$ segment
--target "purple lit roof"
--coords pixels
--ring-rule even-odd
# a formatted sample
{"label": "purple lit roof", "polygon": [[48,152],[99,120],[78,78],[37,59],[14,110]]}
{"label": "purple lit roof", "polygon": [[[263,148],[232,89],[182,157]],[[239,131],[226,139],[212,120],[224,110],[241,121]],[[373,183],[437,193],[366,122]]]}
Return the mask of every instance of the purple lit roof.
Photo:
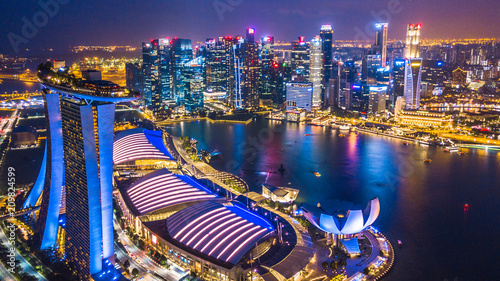
{"label": "purple lit roof", "polygon": [[183,203],[207,200],[216,198],[216,196],[200,184],[186,176],[182,175],[174,175],[166,169],[162,169],[153,172],[135,182],[128,188],[126,192],[129,199],[140,215],[146,214],[163,208]]}
{"label": "purple lit roof", "polygon": [[161,131],[152,131],[140,128],[141,129],[134,129],[121,132],[115,137],[113,148],[113,160],[114,164],[118,164],[130,161],[142,159],[172,160],[173,159],[163,144],[161,133]]}
{"label": "purple lit roof", "polygon": [[178,242],[196,251],[212,257],[223,262],[232,264],[236,264],[257,242],[273,232],[274,228],[268,221],[256,214],[243,208],[237,203],[223,203],[211,201],[207,201],[186,208],[176,213],[167,219],[167,226],[170,236]]}

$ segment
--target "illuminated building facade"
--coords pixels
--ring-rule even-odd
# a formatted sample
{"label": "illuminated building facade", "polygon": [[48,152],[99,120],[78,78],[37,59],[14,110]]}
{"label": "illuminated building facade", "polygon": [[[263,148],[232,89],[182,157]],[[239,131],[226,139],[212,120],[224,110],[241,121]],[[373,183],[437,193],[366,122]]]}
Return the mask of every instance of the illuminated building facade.
{"label": "illuminated building facade", "polygon": [[189,88],[189,79],[186,64],[193,60],[193,53],[192,49],[191,40],[189,39],[174,38],[171,42],[170,54],[171,56],[172,86],[173,98],[177,104],[183,104],[184,99],[185,95]]}
{"label": "illuminated building facade", "polygon": [[450,126],[452,122],[452,117],[444,112],[435,112],[416,110],[401,110],[398,114],[397,118],[400,124],[409,125],[425,127],[443,127]]}
{"label": "illuminated building facade", "polygon": [[387,64],[387,47],[388,27],[388,23],[376,23],[375,26],[376,33],[375,36],[375,42],[374,46],[377,52],[377,53],[381,55],[381,66],[386,68]]}
{"label": "illuminated building facade", "polygon": [[405,54],[405,58],[410,59],[416,58],[420,58],[420,30],[422,25],[420,23],[418,24],[409,24],[407,28],[406,43]]}
{"label": "illuminated building facade", "polygon": [[298,108],[304,109],[307,111],[311,111],[312,103],[312,98],[313,87],[312,83],[304,83],[292,82],[286,84],[286,110],[290,110]]}
{"label": "illuminated building facade", "polygon": [[308,82],[309,80],[310,53],[309,47],[310,49],[309,43],[306,42],[304,37],[299,37],[299,40],[292,42],[291,60],[292,76],[292,80],[298,82]]}
{"label": "illuminated building facade", "polygon": [[322,99],[321,99],[323,88],[322,83],[323,79],[322,74],[323,73],[322,68],[323,63],[322,42],[321,37],[317,36],[311,40],[310,49],[310,75],[309,80],[312,84],[313,88],[312,99],[312,107],[320,107],[322,104]]}
{"label": "illuminated building facade", "polygon": [[386,107],[386,102],[387,86],[373,86],[369,87],[369,111],[373,114],[377,114],[382,113],[385,111]]}
{"label": "illuminated building facade", "polygon": [[205,84],[208,92],[225,92],[227,84],[226,77],[227,71],[226,69],[228,65],[226,61],[227,58],[226,53],[226,47],[223,41],[220,41],[216,39],[210,39],[205,42],[205,48],[206,80]]}
{"label": "illuminated building facade", "polygon": [[259,96],[258,94],[260,78],[259,55],[259,51],[257,43],[254,41],[255,35],[255,29],[249,27],[246,32],[246,40],[242,38],[239,39],[237,44],[233,46],[233,56],[235,68],[235,89],[233,98],[234,102],[233,105],[238,108],[250,107],[258,107],[259,103]]}
{"label": "illuminated building facade", "polygon": [[[322,25],[320,32],[320,36],[322,41],[323,67],[322,65],[323,71],[323,82],[322,80],[323,88],[323,95],[326,88],[333,74],[333,53],[332,55],[333,31],[331,25]],[[324,100],[324,97],[321,99]]]}
{"label": "illuminated building facade", "polygon": [[422,58],[416,58],[414,59],[409,59],[405,60],[405,74],[404,95],[406,103],[406,109],[418,109],[420,105],[421,88],[422,70]]}
{"label": "illuminated building facade", "polygon": [[143,43],[143,64],[142,68],[143,74],[143,89],[145,99],[151,103],[154,115],[158,115],[162,109],[164,100],[173,100],[172,89],[171,61],[170,54],[171,43],[167,37],[163,39],[155,39],[148,43]]}
{"label": "illuminated building facade", "polygon": [[261,99],[268,99],[272,100],[276,102],[277,89],[276,88],[276,75],[278,66],[275,60],[274,51],[274,36],[266,36],[261,38],[261,43],[260,48],[259,57],[261,64],[261,74],[260,89],[259,91]]}
{"label": "illuminated building facade", "polygon": [[85,85],[72,88],[54,84],[44,79],[42,85],[47,122],[47,145],[45,171],[45,183],[42,194],[42,202],[36,228],[40,238],[40,249],[55,249],[58,232],[62,231],[59,227],[61,208],[66,208],[65,221],[65,259],[78,274],[81,280],[90,280],[91,275],[100,273],[114,257],[112,186],[112,177],[113,161],[112,156],[115,107],[115,103],[137,99],[125,93],[122,88],[115,84],[105,81],[84,81]]}
{"label": "illuminated building facade", "polygon": [[395,59],[393,62],[393,69],[392,67],[394,81],[393,84],[393,91],[394,91],[393,95],[395,100],[399,97],[403,96],[404,95],[405,75],[405,60],[403,59]]}

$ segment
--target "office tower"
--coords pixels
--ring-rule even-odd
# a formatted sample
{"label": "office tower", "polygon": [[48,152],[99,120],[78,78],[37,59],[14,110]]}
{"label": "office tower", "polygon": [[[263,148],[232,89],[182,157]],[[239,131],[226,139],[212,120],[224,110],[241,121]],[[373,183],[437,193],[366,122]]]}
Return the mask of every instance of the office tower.
{"label": "office tower", "polygon": [[377,23],[375,26],[376,33],[375,36],[375,42],[374,47],[377,53],[381,55],[381,67],[386,67],[387,65],[387,47],[388,27],[388,23]]}
{"label": "office tower", "polygon": [[422,58],[415,58],[413,59],[405,59],[405,77],[404,94],[406,105],[406,109],[418,109],[419,107],[421,92],[422,63]]}
{"label": "office tower", "polygon": [[278,69],[276,81],[277,95],[277,99],[276,104],[281,108],[284,104],[286,100],[286,84],[291,81],[292,74],[291,67],[289,63],[285,62],[281,59],[279,59],[278,62]]}
{"label": "office tower", "polygon": [[292,82],[286,84],[286,110],[291,110],[297,108],[305,109],[307,112],[311,111],[312,103],[312,95],[313,87],[312,83],[306,83]]}
{"label": "office tower", "polygon": [[227,85],[227,79],[226,77],[227,73],[226,69],[228,65],[226,61],[227,58],[226,53],[226,47],[222,40],[212,39],[207,40],[205,43],[204,55],[205,57],[206,73],[205,75],[206,79],[205,83],[208,92],[225,92]]}
{"label": "office tower", "polygon": [[293,41],[292,44],[291,57],[292,79],[294,81],[301,82],[305,82],[309,81],[309,74],[310,56],[309,43],[305,42],[303,37],[299,37],[299,41]]}
{"label": "office tower", "polygon": [[172,85],[173,98],[177,104],[183,104],[184,96],[187,90],[187,87],[189,82],[189,78],[185,71],[184,65],[191,61],[193,58],[193,52],[191,42],[191,40],[189,39],[174,38],[171,43],[170,53],[171,57]]}
{"label": "office tower", "polygon": [[379,114],[384,112],[386,107],[386,102],[387,86],[370,86],[369,89],[369,112],[373,114]]}
{"label": "office tower", "polygon": [[336,88],[337,91],[335,97],[336,102],[335,107],[351,110],[353,106],[354,96],[354,92],[355,84],[359,83],[358,78],[358,72],[355,65],[354,61],[346,61],[348,62],[338,64],[338,85]]}
{"label": "office tower", "polygon": [[233,105],[238,108],[251,107],[258,107],[259,103],[259,96],[258,94],[260,77],[259,60],[259,52],[257,43],[254,40],[254,36],[255,30],[252,28],[248,28],[246,32],[247,36],[247,40],[240,38],[238,39],[238,43],[233,46],[233,52],[235,71],[235,93],[233,97],[234,102]]}
{"label": "office tower", "polygon": [[309,81],[313,84],[313,88],[312,107],[320,107],[322,104],[322,100],[321,96],[322,96],[323,87],[322,83],[323,81],[322,72],[323,74],[322,67],[323,63],[322,42],[321,37],[317,36],[311,40],[310,47],[310,74]]}
{"label": "office tower", "polygon": [[407,29],[406,42],[405,54],[405,58],[410,59],[415,58],[419,58],[420,56],[420,33],[421,25],[420,23],[418,24],[409,24]]}
{"label": "office tower", "polygon": [[396,116],[398,116],[399,112],[404,109],[405,109],[405,98],[401,96],[398,96],[396,99],[394,110],[395,117]]}
{"label": "office tower", "polygon": [[51,249],[56,247],[59,229],[60,212],[64,192],[66,195],[65,236],[65,257],[68,263],[78,274],[81,280],[90,280],[91,275],[101,272],[109,260],[114,260],[113,214],[112,193],[112,161],[115,103],[131,101],[137,98],[126,94],[121,87],[108,81],[84,81],[72,87],[61,84],[55,84],[51,79],[52,73],[43,68],[39,73],[45,106],[47,125],[47,142],[45,180],[39,217],[37,223],[37,231],[40,236],[40,249]]}
{"label": "office tower", "polygon": [[364,55],[364,57],[362,61],[362,78],[364,82],[368,85],[376,85],[377,83],[377,70],[382,67],[381,66],[382,62],[382,56],[379,54],[373,53],[369,53]]}
{"label": "office tower", "polygon": [[187,111],[191,112],[198,109],[203,108],[203,93],[206,89],[205,82],[205,69],[204,58],[201,54],[183,66],[183,71],[187,79],[186,90],[184,95],[184,99],[182,104]]}
{"label": "office tower", "polygon": [[393,62],[393,74],[392,74],[394,82],[393,83],[393,93],[394,99],[398,99],[396,98],[404,95],[405,71],[405,60],[403,59],[395,59]]}
{"label": "office tower", "polygon": [[149,43],[143,43],[143,79],[144,95],[147,101],[152,105],[153,113],[156,116],[163,108],[163,101],[173,99],[171,88],[172,87],[171,60],[170,53],[171,43],[168,38],[163,39],[154,39]]}
{"label": "office tower", "polygon": [[225,58],[226,63],[225,72],[226,84],[225,89],[226,87],[226,98],[228,104],[233,104],[234,91],[235,87],[235,77],[234,62],[233,47],[237,40],[231,36],[225,36],[223,39],[225,50],[226,60]]}
{"label": "office tower", "polygon": [[272,100],[273,102],[277,102],[276,97],[277,94],[276,89],[276,80],[278,64],[275,60],[274,51],[274,37],[272,36],[261,37],[260,51],[259,54],[259,58],[261,66],[261,79],[259,89],[260,98],[264,100]]}
{"label": "office tower", "polygon": [[[422,95],[427,96],[431,95],[435,88],[441,85],[442,87],[445,77],[444,79],[445,72],[444,68],[444,64],[442,61],[432,60],[423,60],[422,63]],[[425,84],[425,89],[423,88]]]}
{"label": "office tower", "polygon": [[125,65],[126,71],[126,87],[129,91],[140,92],[142,88],[142,67],[137,63],[128,63]]}
{"label": "office tower", "polygon": [[[323,84],[326,89],[329,81],[332,77],[333,67],[333,56],[332,51],[333,45],[332,47],[333,41],[333,30],[331,25],[322,25],[320,32],[320,36],[322,41],[323,65]],[[322,100],[324,100],[324,96],[323,98]],[[323,92],[324,95],[324,89]]]}

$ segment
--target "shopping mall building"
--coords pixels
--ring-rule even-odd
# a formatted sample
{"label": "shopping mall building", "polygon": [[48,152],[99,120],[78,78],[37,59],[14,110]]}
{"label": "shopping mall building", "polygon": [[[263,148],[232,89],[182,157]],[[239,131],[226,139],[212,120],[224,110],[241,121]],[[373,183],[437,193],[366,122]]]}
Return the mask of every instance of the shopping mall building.
{"label": "shopping mall building", "polygon": [[[183,173],[181,169],[177,169],[182,163],[169,135],[160,131],[151,131],[143,129],[135,129],[119,133],[115,136],[113,154],[115,166],[114,180],[116,188],[114,193],[123,212],[123,218],[146,242],[149,247],[164,255],[171,261],[186,269],[194,271],[202,278],[208,280],[252,280],[258,278],[266,281],[291,280],[303,270],[314,256],[315,252],[306,230],[297,222],[287,215],[258,203],[267,198],[256,193],[240,194],[219,182],[215,182],[197,173],[197,178]],[[153,161],[161,161],[158,165]]]}

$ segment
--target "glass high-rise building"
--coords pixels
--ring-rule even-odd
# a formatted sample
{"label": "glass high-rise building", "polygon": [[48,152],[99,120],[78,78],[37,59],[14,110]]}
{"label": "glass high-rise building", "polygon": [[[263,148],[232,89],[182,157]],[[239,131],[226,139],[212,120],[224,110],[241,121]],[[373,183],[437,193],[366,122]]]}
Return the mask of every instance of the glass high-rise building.
{"label": "glass high-rise building", "polygon": [[275,60],[274,51],[274,36],[266,36],[261,38],[261,43],[260,47],[259,58],[261,66],[261,77],[259,94],[262,99],[272,100],[276,103],[276,75],[278,66]]}
{"label": "glass high-rise building", "polygon": [[299,82],[308,82],[309,80],[310,51],[310,47],[309,43],[304,40],[304,37],[299,37],[299,41],[294,41],[290,44],[292,45],[291,56],[292,80]]}
{"label": "glass high-rise building", "polygon": [[405,59],[405,77],[404,92],[404,96],[406,103],[406,109],[418,109],[419,107],[421,92],[422,70],[422,58],[416,58],[412,59]]}
{"label": "glass high-rise building", "polygon": [[167,38],[162,39],[155,39],[148,43],[143,43],[143,81],[144,95],[146,100],[150,100],[154,115],[158,115],[163,108],[163,101],[173,99],[172,90],[171,58],[170,55],[171,41]]}
{"label": "glass high-rise building", "polygon": [[204,52],[205,60],[206,82],[205,82],[208,92],[226,92],[227,83],[227,79],[226,77],[227,73],[226,69],[228,65],[226,61],[227,57],[226,52],[226,47],[224,41],[215,39],[208,39],[205,43],[205,48]]}
{"label": "glass high-rise building", "polygon": [[323,64],[322,41],[320,36],[316,36],[311,40],[310,47],[310,75],[309,80],[312,84],[313,88],[312,99],[312,107],[320,107],[322,104],[322,94],[323,88],[322,84],[323,80],[323,73],[322,68]]}
{"label": "glass high-rise building", "polygon": [[173,98],[177,104],[182,104],[184,99],[185,94],[188,89],[189,79],[185,66],[188,63],[193,60],[193,52],[191,43],[191,39],[186,39],[174,38],[171,43],[170,54],[171,52],[171,60],[172,82],[172,86]]}
{"label": "glass high-rise building", "polygon": [[[322,25],[320,32],[320,36],[322,41],[323,65],[323,82],[322,82],[324,90],[326,88],[329,81],[333,74],[333,56],[332,51],[333,45],[333,30],[331,25]],[[324,98],[321,99],[324,100]]]}
{"label": "glass high-rise building", "polygon": [[409,24],[407,28],[406,43],[405,54],[405,58],[409,59],[416,58],[420,58],[420,30],[422,25],[420,23],[418,24]]}
{"label": "glass high-rise building", "polygon": [[90,280],[91,275],[101,272],[108,262],[114,258],[113,212],[112,195],[112,161],[115,103],[135,100],[119,86],[107,81],[82,81],[71,87],[54,83],[48,78],[42,77],[42,89],[45,106],[47,125],[47,147],[45,163],[45,184],[43,189],[41,206],[37,226],[41,249],[52,249],[57,247],[57,236],[62,230],[59,224],[63,193],[66,195],[65,205],[66,209],[64,227],[65,235],[64,248],[66,261],[78,274],[81,280]]}
{"label": "glass high-rise building", "polygon": [[387,66],[387,49],[388,23],[377,23],[375,26],[376,33],[375,36],[375,41],[374,48],[376,49],[377,53],[381,55],[381,64],[382,68]]}

